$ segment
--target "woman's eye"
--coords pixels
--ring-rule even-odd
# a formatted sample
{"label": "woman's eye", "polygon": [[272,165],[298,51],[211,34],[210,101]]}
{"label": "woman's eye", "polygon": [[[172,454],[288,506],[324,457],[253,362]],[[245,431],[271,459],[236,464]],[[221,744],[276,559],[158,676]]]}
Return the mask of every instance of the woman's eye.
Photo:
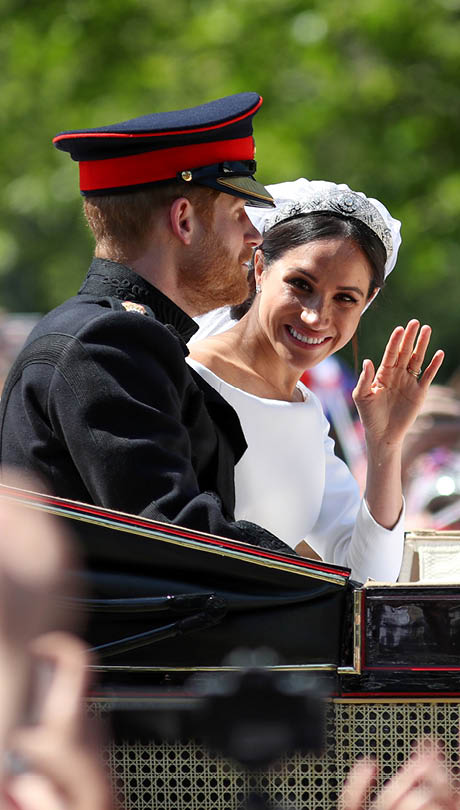
{"label": "woman's eye", "polygon": [[351,304],[357,303],[357,299],[353,296],[349,294],[343,293],[337,296],[338,299],[345,302],[346,303],[353,303]]}
{"label": "woman's eye", "polygon": [[296,288],[304,291],[307,290],[307,291],[311,289],[310,285],[308,281],[302,278],[292,278],[294,279],[290,279],[288,283],[292,286]]}

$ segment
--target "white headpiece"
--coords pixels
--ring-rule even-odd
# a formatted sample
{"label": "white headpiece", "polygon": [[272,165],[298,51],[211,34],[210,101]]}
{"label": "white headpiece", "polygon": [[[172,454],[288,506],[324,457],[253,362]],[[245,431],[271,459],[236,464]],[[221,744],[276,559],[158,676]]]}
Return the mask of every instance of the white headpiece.
{"label": "white headpiece", "polygon": [[398,252],[401,242],[400,230],[401,222],[393,218],[381,202],[372,198],[367,198],[365,194],[351,190],[348,185],[324,181],[310,181],[304,178],[298,180],[265,186],[275,199],[276,209],[265,209],[246,206],[247,213],[254,226],[263,234],[281,221],[298,215],[321,211],[335,213],[355,218],[365,223],[381,240],[386,250],[385,279],[395,266]]}

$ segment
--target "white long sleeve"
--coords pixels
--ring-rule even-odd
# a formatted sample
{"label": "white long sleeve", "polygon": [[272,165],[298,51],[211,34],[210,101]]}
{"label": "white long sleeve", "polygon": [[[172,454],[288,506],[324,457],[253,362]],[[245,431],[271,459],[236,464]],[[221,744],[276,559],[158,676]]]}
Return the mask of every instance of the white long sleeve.
{"label": "white long sleeve", "polygon": [[345,565],[351,568],[353,578],[361,582],[369,578],[387,582],[394,582],[399,575],[402,559],[404,539],[404,505],[395,527],[390,531],[376,522],[370,513],[365,499],[360,499],[358,486],[345,463],[334,454],[334,441],[329,437],[329,424],[323,415],[325,467],[325,484],[321,508],[317,521],[310,529],[306,539],[312,548],[324,559],[339,565]]}
{"label": "white long sleeve", "polygon": [[188,362],[233,406],[239,416],[248,447],[235,469],[236,518],[250,520],[268,529],[294,548],[303,538],[326,561],[351,568],[353,578],[361,582],[369,578],[390,582],[396,580],[401,566],[404,537],[404,508],[395,527],[391,530],[383,528],[371,516],[364,500],[360,499],[358,487],[346,464],[334,454],[334,441],[329,437],[329,425],[318,398],[303,385],[298,384],[305,397],[304,402],[287,402],[256,397],[225,382],[197,361],[187,357]]}

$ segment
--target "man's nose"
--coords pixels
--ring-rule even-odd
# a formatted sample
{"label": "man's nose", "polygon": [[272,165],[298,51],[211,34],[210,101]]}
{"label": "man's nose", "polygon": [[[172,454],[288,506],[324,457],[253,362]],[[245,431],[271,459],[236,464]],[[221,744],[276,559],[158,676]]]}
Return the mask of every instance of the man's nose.
{"label": "man's nose", "polygon": [[254,227],[246,213],[247,224],[246,222],[245,239],[246,243],[254,248],[258,246],[263,242],[263,238],[259,231]]}

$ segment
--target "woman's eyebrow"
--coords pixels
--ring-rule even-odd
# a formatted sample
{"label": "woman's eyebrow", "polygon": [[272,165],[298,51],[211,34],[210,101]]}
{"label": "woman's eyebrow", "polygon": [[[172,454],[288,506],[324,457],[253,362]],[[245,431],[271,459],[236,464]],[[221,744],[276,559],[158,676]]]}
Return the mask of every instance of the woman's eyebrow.
{"label": "woman's eyebrow", "polygon": [[353,291],[357,293],[359,295],[364,298],[364,294],[362,290],[360,288],[352,286],[337,286],[338,291],[339,290],[348,291]]}
{"label": "woman's eyebrow", "polygon": [[297,271],[301,273],[316,283],[318,282],[318,277],[316,276],[311,272],[301,267],[297,266],[294,266],[289,268],[290,271]]}

